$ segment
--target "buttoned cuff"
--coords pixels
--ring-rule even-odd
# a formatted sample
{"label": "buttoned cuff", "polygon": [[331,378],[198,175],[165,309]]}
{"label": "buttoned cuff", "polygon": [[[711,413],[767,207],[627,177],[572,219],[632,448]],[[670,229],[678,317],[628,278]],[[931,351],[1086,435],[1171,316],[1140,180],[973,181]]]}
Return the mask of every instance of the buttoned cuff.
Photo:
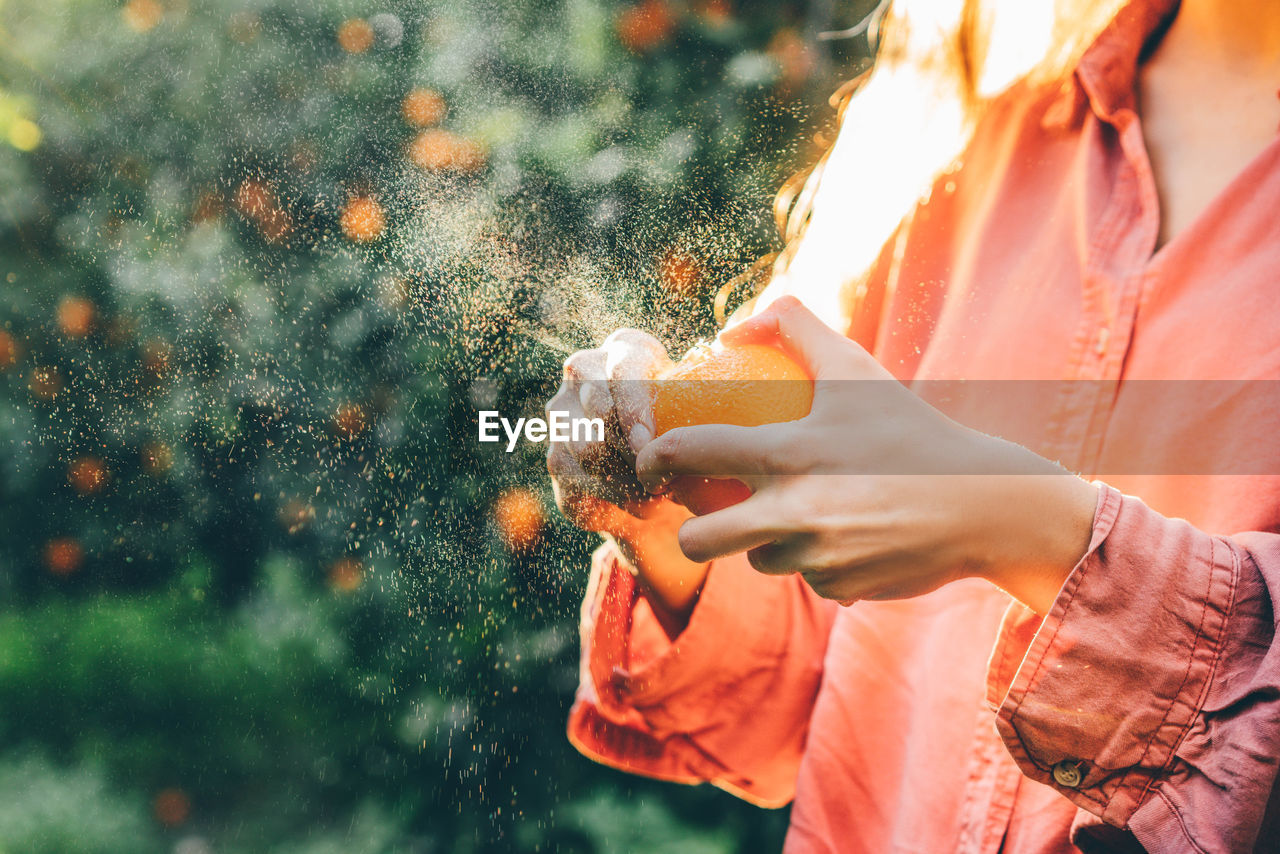
{"label": "buttoned cuff", "polygon": [[1044,620],[1017,602],[1006,612],[988,670],[987,701],[997,715],[997,727],[1010,753],[1027,776],[1057,789],[1070,800],[1114,826],[1123,828],[1171,767],[1176,750],[1200,713],[1224,645],[1228,620],[1240,572],[1239,556],[1226,541],[1200,532],[1186,522],[1161,516],[1134,498],[1101,484],[1090,547],[1067,579]]}
{"label": "buttoned cuff", "polygon": [[[760,806],[779,807],[790,800],[809,713],[819,682],[830,608],[795,589],[802,581],[756,574],[741,555],[713,563],[686,629],[669,643],[638,591],[635,579],[617,553],[607,547],[598,552],[583,612],[581,678],[568,729],[569,740],[584,754],[612,767],[678,782],[710,782]],[[766,705],[770,709],[768,724],[754,727],[750,722]]]}
{"label": "buttoned cuff", "polygon": [[593,589],[583,605],[583,684],[589,683],[600,711],[620,723],[637,724],[639,711],[646,727],[658,736],[694,731],[703,721],[724,719],[739,693],[733,689],[745,674],[778,665],[785,652],[785,632],[733,631],[734,626],[758,626],[778,616],[777,579],[755,573],[733,561],[713,561],[686,628],[669,643],[648,606],[640,597],[636,580],[614,546],[608,544],[596,553]]}

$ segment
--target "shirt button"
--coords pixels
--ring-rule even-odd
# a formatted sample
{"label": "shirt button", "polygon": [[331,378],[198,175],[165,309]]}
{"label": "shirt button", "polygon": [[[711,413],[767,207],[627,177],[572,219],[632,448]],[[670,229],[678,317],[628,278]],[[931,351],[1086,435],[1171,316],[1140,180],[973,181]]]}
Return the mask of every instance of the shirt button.
{"label": "shirt button", "polygon": [[1095,352],[1098,357],[1104,356],[1107,350],[1110,332],[1108,327],[1103,327],[1099,329],[1095,345]]}
{"label": "shirt button", "polygon": [[1058,785],[1068,788],[1075,788],[1079,786],[1084,776],[1082,769],[1083,763],[1075,760],[1063,760],[1053,766],[1052,771],[1053,778]]}

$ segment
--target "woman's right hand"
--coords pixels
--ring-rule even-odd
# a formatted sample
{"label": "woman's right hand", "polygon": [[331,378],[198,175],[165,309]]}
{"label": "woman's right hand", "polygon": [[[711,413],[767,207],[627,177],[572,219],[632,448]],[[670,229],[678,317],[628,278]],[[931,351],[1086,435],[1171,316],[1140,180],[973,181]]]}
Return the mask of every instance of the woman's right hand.
{"label": "woman's right hand", "polygon": [[684,627],[710,565],[687,560],[678,545],[678,531],[690,512],[666,498],[648,495],[635,476],[636,454],[654,437],[649,383],[672,364],[661,342],[652,336],[633,329],[620,329],[608,337],[600,347],[573,353],[565,362],[562,384],[545,409],[567,413],[569,418],[601,418],[606,426],[604,443],[586,441],[549,443],[547,460],[559,509],[577,526],[612,537],[637,573],[641,587],[663,626],[672,637]]}

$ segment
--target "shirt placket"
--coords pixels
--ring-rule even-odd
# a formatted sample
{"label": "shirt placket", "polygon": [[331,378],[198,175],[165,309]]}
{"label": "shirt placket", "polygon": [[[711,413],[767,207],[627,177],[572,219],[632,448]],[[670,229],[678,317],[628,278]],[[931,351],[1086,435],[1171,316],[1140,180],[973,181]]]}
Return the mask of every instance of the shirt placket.
{"label": "shirt placket", "polygon": [[964,801],[960,813],[959,835],[955,849],[958,854],[996,854],[1000,851],[1012,815],[1021,776],[1021,772],[1011,758],[999,735],[989,710],[985,706],[979,711],[971,749]]}
{"label": "shirt placket", "polygon": [[[1154,178],[1136,115],[1132,110],[1122,110],[1109,121],[1092,115],[1085,133],[1116,135],[1106,155],[1123,159],[1117,178],[1089,231],[1085,256],[1082,260],[1082,309],[1058,399],[1046,423],[1048,453],[1080,473],[1095,473],[1128,351],[1132,341],[1138,307],[1151,274],[1149,264],[1159,226],[1159,209]],[[958,849],[977,854],[999,854],[1021,783],[1021,772],[1010,759],[994,728],[978,727]]]}
{"label": "shirt placket", "polygon": [[1159,207],[1153,174],[1136,114],[1127,109],[1119,112],[1110,124],[1096,118],[1093,133],[1104,133],[1107,126],[1114,128],[1118,142],[1112,155],[1123,159],[1116,182],[1087,243],[1087,255],[1083,260],[1083,307],[1064,387],[1050,425],[1058,458],[1073,469],[1087,475],[1095,475],[1134,330],[1138,307],[1150,276],[1149,264],[1159,226]]}

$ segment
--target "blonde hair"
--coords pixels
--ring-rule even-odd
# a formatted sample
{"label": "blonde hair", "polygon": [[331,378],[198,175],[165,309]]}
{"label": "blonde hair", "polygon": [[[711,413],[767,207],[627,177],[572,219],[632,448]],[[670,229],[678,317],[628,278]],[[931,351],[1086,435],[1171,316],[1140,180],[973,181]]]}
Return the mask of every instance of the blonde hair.
{"label": "blonde hair", "polygon": [[873,70],[843,85],[831,98],[840,122],[836,139],[816,164],[787,181],[776,196],[774,211],[784,248],[726,286],[716,300],[720,319],[730,292],[749,281],[769,280],[754,307],[758,309],[783,293],[794,293],[833,325],[844,322],[849,306],[856,305],[869,266],[937,177],[954,166],[987,102],[1019,81],[1048,85],[1066,78],[1085,49],[1127,0],[893,0],[883,20],[873,25],[878,46]]}

